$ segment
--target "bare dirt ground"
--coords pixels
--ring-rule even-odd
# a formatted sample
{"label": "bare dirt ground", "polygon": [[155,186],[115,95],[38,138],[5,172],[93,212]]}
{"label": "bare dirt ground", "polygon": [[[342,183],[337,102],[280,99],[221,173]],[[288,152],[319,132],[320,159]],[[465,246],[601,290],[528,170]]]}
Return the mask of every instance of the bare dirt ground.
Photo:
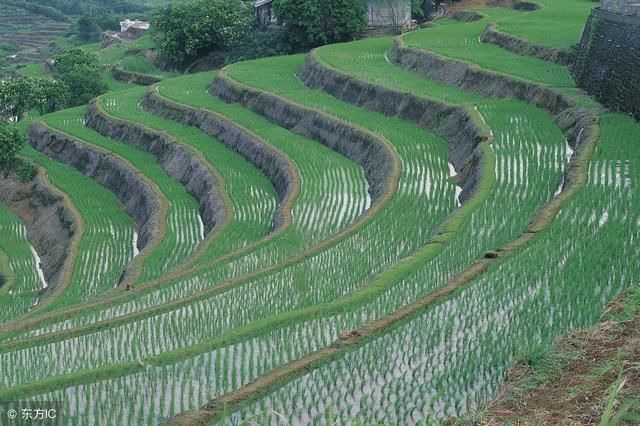
{"label": "bare dirt ground", "polygon": [[[496,399],[472,424],[496,425],[589,425],[640,424],[640,288],[636,289],[609,304],[598,324],[591,328],[577,331],[568,337],[559,339],[550,353],[528,364],[520,363],[509,371],[506,383]],[[606,414],[611,403],[611,415]]]}

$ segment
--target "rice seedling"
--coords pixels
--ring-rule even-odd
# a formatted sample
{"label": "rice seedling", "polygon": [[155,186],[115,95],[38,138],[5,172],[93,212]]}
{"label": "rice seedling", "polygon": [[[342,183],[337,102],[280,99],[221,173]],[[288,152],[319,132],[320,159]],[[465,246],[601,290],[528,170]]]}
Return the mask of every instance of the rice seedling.
{"label": "rice seedling", "polygon": [[[148,280],[163,276],[177,265],[186,260],[204,239],[204,228],[196,200],[188,194],[182,185],[167,175],[158,164],[152,155],[141,151],[128,145],[111,140],[84,126],[84,119],[85,107],[64,110],[47,116],[42,120],[52,127],[79,139],[90,145],[93,145],[118,155],[130,162],[141,173],[151,180],[158,188],[161,194],[165,197],[168,208],[166,222],[163,227],[165,231],[160,243],[144,260],[141,280]],[[138,236],[134,235],[134,241],[135,245]]]}
{"label": "rice seedling", "polygon": [[[479,407],[497,391],[508,368],[518,354],[549,343],[560,333],[590,325],[597,321],[605,304],[621,291],[633,285],[640,271],[638,244],[640,219],[640,200],[637,189],[640,178],[638,164],[640,142],[637,123],[627,117],[610,115],[602,119],[602,137],[589,173],[589,184],[561,212],[556,222],[525,249],[495,266],[456,295],[419,316],[340,358],[286,385],[234,415],[231,425],[268,409],[287,414],[289,423],[314,423],[320,421],[328,406],[342,422],[354,417],[367,424],[382,422],[397,424],[433,423],[451,415],[462,416]],[[266,414],[257,418],[258,423],[272,421]]]}
{"label": "rice seedling", "polygon": [[21,151],[24,157],[46,168],[49,180],[58,188],[69,196],[84,220],[84,232],[80,241],[70,284],[56,299],[37,312],[42,312],[61,308],[92,299],[117,285],[123,271],[134,256],[133,240],[135,230],[133,220],[125,212],[114,194],[74,169],[52,160],[29,146]]}
{"label": "rice seedling", "polygon": [[30,307],[38,302],[38,292],[48,286],[41,267],[39,256],[28,240],[26,226],[4,204],[0,203],[0,271],[4,276],[6,281],[0,287],[0,323],[12,320],[29,311]]}

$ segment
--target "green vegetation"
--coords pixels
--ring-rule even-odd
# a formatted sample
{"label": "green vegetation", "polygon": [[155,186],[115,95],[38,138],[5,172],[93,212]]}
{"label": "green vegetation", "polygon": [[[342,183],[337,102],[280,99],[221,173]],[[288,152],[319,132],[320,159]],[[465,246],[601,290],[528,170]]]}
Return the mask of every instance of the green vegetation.
{"label": "green vegetation", "polygon": [[39,258],[27,239],[27,231],[24,225],[4,204],[0,203],[0,273],[6,274],[7,280],[0,284],[0,321],[4,322],[12,320],[27,312],[32,305],[37,302],[39,290],[48,286],[38,264]]}
{"label": "green vegetation", "polygon": [[211,51],[232,48],[252,26],[254,19],[251,8],[247,7],[242,3],[235,0],[183,0],[160,10],[153,19],[152,33],[161,54],[168,60],[176,64],[183,64]]}
{"label": "green vegetation", "polygon": [[[217,71],[165,79],[151,87],[135,87],[98,96],[94,105],[112,120],[162,134],[210,168],[228,216],[207,236],[203,235],[196,201],[162,169],[179,166],[140,150],[145,141],[111,141],[83,125],[84,107],[44,115],[39,121],[123,160],[152,185],[163,203],[163,240],[144,257],[135,258],[133,224],[111,193],[80,174],[26,147],[19,157],[44,167],[51,181],[76,205],[82,230],[70,281],[33,313],[20,317],[39,287],[29,270],[28,243],[18,219],[0,209],[0,271],[8,282],[0,288],[0,307],[8,290],[24,284],[30,299],[11,307],[0,325],[0,366],[0,400],[64,400],[66,420],[75,424],[154,424],[180,413],[202,407],[222,424],[260,423],[321,424],[436,424],[447,417],[475,415],[498,391],[513,362],[522,359],[535,374],[521,383],[522,392],[534,392],[573,363],[595,358],[578,343],[561,355],[548,356],[548,347],[559,335],[594,324],[608,301],[637,283],[640,230],[640,125],[628,117],[602,113],[598,105],[579,91],[565,67],[514,54],[478,40],[489,21],[504,31],[548,46],[567,47],[591,3],[586,0],[543,0],[546,7],[532,12],[482,8],[485,19],[467,24],[444,18],[431,27],[400,36],[409,47],[468,62],[501,78],[523,81],[568,95],[579,106],[555,115],[514,98],[483,98],[483,91],[463,90],[397,67],[386,56],[395,39],[384,37],[324,46],[310,52],[317,68],[343,75],[323,83],[332,92],[346,81],[339,98],[307,86],[298,75],[306,60],[302,54],[236,62]],[[292,8],[283,35],[256,30],[239,4],[195,1],[163,9],[162,31],[154,36],[183,64],[202,54],[220,64],[333,40],[351,38],[354,2],[276,2],[276,8]],[[637,400],[626,402],[625,379],[638,371],[621,360],[637,357],[637,342],[618,339],[624,352],[586,370],[585,377],[605,383],[597,419],[613,422],[637,410]],[[83,46],[98,72],[114,66],[128,71],[168,77],[153,66],[153,40],[149,37],[100,50],[97,44]],[[585,407],[589,386],[572,382],[549,392],[556,403]],[[264,148],[276,153],[289,174],[272,182],[254,164]],[[110,290],[132,260],[145,266],[133,288]],[[388,154],[382,165],[355,151],[363,134]],[[638,317],[637,303],[608,309],[607,321],[631,323]],[[384,107],[385,89],[405,94],[400,120],[394,104],[386,116],[369,110]],[[253,150],[240,155],[238,132],[251,135]],[[382,195],[368,187],[381,173],[384,178]],[[348,151],[365,168],[319,142]],[[242,100],[242,104],[226,103],[211,93],[219,93]],[[512,397],[510,409],[518,413],[529,408]],[[465,141],[475,150],[467,159],[459,158]],[[415,97],[430,101],[434,108],[423,112]],[[223,10],[241,19],[227,23]],[[254,49],[266,39],[278,45]],[[24,256],[22,272],[12,256]],[[611,337],[625,328],[611,324]],[[193,113],[187,120],[177,111]],[[221,36],[220,23],[230,30]]]}
{"label": "green vegetation", "polygon": [[22,131],[12,124],[0,120],[0,166],[4,166],[13,162],[17,153],[25,146],[26,139]]}
{"label": "green vegetation", "polygon": [[81,49],[70,49],[59,53],[53,57],[54,63],[54,75],[60,79],[68,88],[70,95],[70,102],[72,106],[75,106],[87,103],[90,99],[105,92],[107,87],[103,80],[96,55]]}
{"label": "green vegetation", "polygon": [[289,43],[296,48],[308,48],[330,43],[351,40],[366,28],[367,23],[365,15],[364,4],[361,0],[311,0],[303,2],[292,0],[275,0],[274,5],[275,15],[286,23],[284,31],[284,36]]}
{"label": "green vegetation", "polygon": [[50,126],[89,144],[94,145],[102,149],[119,156],[127,161],[134,167],[136,172],[144,175],[157,189],[165,205],[164,209],[168,210],[166,214],[166,223],[161,224],[163,233],[160,244],[156,247],[144,258],[142,280],[150,280],[165,275],[175,267],[189,257],[204,238],[204,228],[199,215],[197,202],[189,195],[181,184],[168,176],[157,163],[153,156],[125,144],[119,143],[104,137],[83,125],[85,108],[81,107],[66,110],[47,116],[43,121]]}

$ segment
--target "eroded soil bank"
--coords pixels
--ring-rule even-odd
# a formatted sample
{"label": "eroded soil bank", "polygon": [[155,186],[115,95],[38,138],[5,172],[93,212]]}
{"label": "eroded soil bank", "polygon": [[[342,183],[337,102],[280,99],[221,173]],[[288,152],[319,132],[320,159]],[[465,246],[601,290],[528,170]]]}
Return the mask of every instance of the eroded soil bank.
{"label": "eroded soil bank", "polygon": [[[615,389],[619,389],[614,407],[614,414],[619,411],[623,402],[629,399],[639,401],[632,412],[640,416],[640,287],[635,289],[610,303],[606,308],[599,323],[591,328],[576,331],[569,336],[558,339],[551,351],[539,357],[520,362],[508,372],[505,384],[496,399],[478,419],[467,423],[522,425],[594,425],[599,424]],[[638,424],[633,422],[621,424]]]}
{"label": "eroded soil bank", "polygon": [[216,224],[220,223],[224,220],[226,210],[221,195],[223,187],[206,161],[165,133],[156,132],[141,125],[113,118],[102,111],[96,101],[92,101],[88,107],[85,116],[86,126],[93,129],[104,136],[126,143],[153,154],[164,171],[183,185],[189,194],[198,201],[200,214],[207,234],[211,232]]}
{"label": "eroded soil bank", "polygon": [[0,170],[0,200],[15,214],[20,218],[27,228],[27,238],[40,257],[41,264],[48,290],[53,290],[59,285],[63,275],[72,240],[76,231],[76,227],[74,215],[66,206],[62,195],[48,183],[41,170],[31,182],[20,182],[14,173]]}
{"label": "eroded soil bank", "polygon": [[[123,162],[107,152],[92,147],[61,133],[47,127],[39,123],[33,123],[28,130],[30,143],[33,147],[58,161],[73,167],[113,192],[123,204],[125,211],[135,220],[138,230],[138,248],[141,252],[162,237],[160,213],[162,202],[145,180]],[[125,272],[124,277],[129,274]]]}

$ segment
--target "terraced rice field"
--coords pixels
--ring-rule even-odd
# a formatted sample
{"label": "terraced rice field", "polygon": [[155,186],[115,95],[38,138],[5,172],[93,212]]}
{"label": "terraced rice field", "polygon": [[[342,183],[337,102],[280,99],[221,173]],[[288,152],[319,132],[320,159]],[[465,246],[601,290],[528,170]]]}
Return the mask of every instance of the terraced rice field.
{"label": "terraced rice field", "polygon": [[[290,413],[289,422],[321,422],[326,415],[326,407],[333,407],[333,416],[342,423],[355,418],[367,424],[383,422],[393,424],[431,423],[448,416],[462,416],[470,410],[477,409],[498,390],[504,374],[516,356],[534,352],[542,345],[548,345],[561,330],[585,327],[598,319],[602,308],[618,292],[637,283],[638,270],[639,206],[638,192],[634,190],[639,178],[637,160],[640,147],[637,124],[627,117],[611,115],[603,117],[601,138],[590,169],[587,186],[560,214],[552,226],[529,247],[493,267],[457,295],[410,321],[336,360],[290,383],[234,416],[236,420],[253,417],[259,424],[268,424],[274,417],[270,412]],[[491,356],[478,357],[480,353]]]}
{"label": "terraced rice field", "polygon": [[28,147],[21,153],[24,157],[45,168],[49,179],[56,187],[69,196],[83,219],[83,234],[77,249],[77,256],[74,260],[74,268],[72,278],[67,288],[44,308],[36,311],[40,314],[94,298],[117,286],[122,272],[134,256],[134,242],[135,228],[132,218],[125,213],[120,203],[112,192],[94,182],[71,167],[63,165],[45,156],[32,148]]}
{"label": "terraced rice field", "polygon": [[0,288],[0,313],[2,322],[10,321],[29,311],[30,307],[38,301],[38,292],[48,286],[39,263],[39,256],[27,239],[27,230],[25,226],[4,204],[0,203],[0,272],[4,275],[7,282]]}
{"label": "terraced rice field", "polygon": [[[487,19],[467,24],[443,19],[436,26],[402,36],[409,47],[472,63],[479,69],[561,91],[575,102],[576,128],[561,129],[549,112],[515,99],[487,98],[397,67],[388,57],[394,38],[384,37],[322,47],[310,53],[325,76],[338,72],[368,89],[353,94],[337,80],[316,90],[301,70],[306,66],[303,54],[241,62],[217,71],[167,79],[149,88],[137,87],[100,96],[94,105],[115,125],[137,126],[164,136],[192,154],[216,176],[226,218],[205,235],[197,201],[159,165],[164,163],[140,148],[140,141],[108,139],[85,126],[83,107],[42,117],[41,121],[119,159],[152,183],[167,207],[162,241],[141,261],[143,273],[131,288],[111,290],[134,257],[135,226],[113,194],[89,179],[29,148],[22,154],[46,168],[50,180],[76,205],[84,226],[70,284],[53,299],[20,322],[0,323],[0,366],[0,400],[62,400],[67,424],[160,424],[175,415],[177,424],[191,424],[199,417],[220,424],[436,424],[448,416],[466,417],[496,395],[510,365],[547,347],[557,335],[596,322],[604,305],[620,292],[638,283],[640,259],[640,137],[639,123],[621,115],[597,114],[599,106],[577,90],[566,67],[511,53],[478,40],[488,21],[507,31],[511,22],[535,22],[547,15],[551,23],[580,20],[586,0],[548,1],[545,9],[526,13],[505,9],[483,9]],[[0,241],[0,272],[12,266],[9,287],[0,289],[0,303],[22,281],[31,302],[40,285],[23,224],[8,212],[0,209],[0,233],[13,239]],[[415,101],[407,120],[367,99],[372,92],[396,91]],[[274,152],[286,167],[288,191],[256,156]],[[353,152],[364,138],[386,153],[376,168]],[[517,26],[534,41],[558,47],[573,33],[537,40],[531,25]],[[434,120],[415,99],[426,101],[444,114]],[[176,114],[161,113],[159,105],[193,114],[179,123]],[[236,144],[241,135],[256,144],[249,155]],[[228,129],[211,137],[216,119]],[[346,156],[328,147],[335,137]],[[461,140],[472,145],[461,160]],[[3,322],[19,316],[10,312]],[[98,230],[110,229],[106,239]]]}
{"label": "terraced rice field", "polygon": [[[586,0],[543,0],[536,2],[544,5],[542,9],[524,13],[498,23],[500,29],[505,32],[541,45],[563,48],[567,48],[579,41],[585,23],[590,11],[594,6],[593,2]],[[480,12],[492,15],[491,9],[484,9]]]}
{"label": "terraced rice field", "polygon": [[[466,61],[480,66],[485,69],[514,76],[526,80],[553,86],[575,86],[568,68],[563,66],[536,58],[519,55],[505,50],[496,45],[481,42],[480,38],[487,25],[487,19],[461,25],[451,22],[441,21],[437,27],[408,33],[402,37],[409,47],[428,50],[449,57]],[[497,22],[506,21],[510,18],[503,18]]]}
{"label": "terraced rice field", "polygon": [[[182,185],[167,175],[157,163],[152,155],[133,148],[128,145],[111,140],[84,126],[85,107],[80,107],[66,110],[47,116],[45,122],[54,128],[97,147],[119,156],[134,166],[137,172],[142,174],[154,183],[167,208],[166,221],[162,226],[165,230],[161,241],[145,259],[142,266],[143,270],[140,280],[151,280],[165,275],[177,265],[186,260],[195,250],[205,237],[204,225],[200,216],[196,200],[188,194]],[[135,253],[140,252],[136,246]]]}

